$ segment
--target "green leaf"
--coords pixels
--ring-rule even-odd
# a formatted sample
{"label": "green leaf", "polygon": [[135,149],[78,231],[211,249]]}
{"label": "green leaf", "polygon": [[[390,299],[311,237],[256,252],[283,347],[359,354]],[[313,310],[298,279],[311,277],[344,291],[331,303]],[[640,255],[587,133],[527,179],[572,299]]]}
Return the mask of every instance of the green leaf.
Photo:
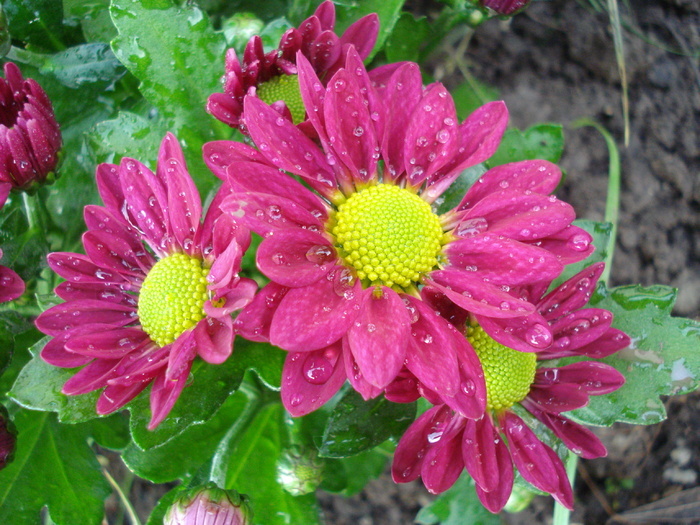
{"label": "green leaf", "polygon": [[63,84],[70,88],[78,88],[85,84],[97,84],[106,87],[118,80],[125,72],[124,67],[116,58],[107,44],[101,43],[91,43],[73,47],[48,57],[41,69],[45,73],[51,73]]}
{"label": "green leaf", "polygon": [[318,510],[314,495],[293,496],[285,491],[277,481],[277,463],[280,458],[286,431],[284,427],[283,416],[284,411],[281,403],[272,403],[259,410],[252,421],[247,425],[240,436],[229,450],[225,487],[248,495],[254,514],[253,523],[261,525],[284,525],[289,524],[320,525]]}
{"label": "green leaf", "polygon": [[108,449],[116,451],[120,451],[126,448],[131,442],[128,424],[128,415],[124,412],[119,412],[106,417],[96,418],[82,424],[89,431],[89,435],[101,446]]}
{"label": "green leaf", "polygon": [[415,403],[406,404],[392,403],[381,397],[366,401],[355,390],[349,390],[338,402],[330,417],[323,434],[322,444],[319,448],[320,455],[324,457],[345,457],[354,455],[378,445],[391,437],[400,437],[414,419],[416,412],[416,407]]}
{"label": "green leaf", "polygon": [[391,454],[386,448],[393,448],[393,443],[389,446],[380,446],[347,458],[327,458],[321,488],[327,491],[337,493],[350,498],[362,491],[368,482],[379,477],[384,471]]}
{"label": "green leaf", "polygon": [[233,355],[231,359],[235,359],[241,368],[254,370],[263,383],[270,388],[275,390],[279,390],[281,386],[281,379],[282,369],[287,353],[269,344],[252,342],[239,337],[235,339]]}
{"label": "green leaf", "polygon": [[458,177],[440,197],[435,201],[438,206],[438,213],[443,214],[455,208],[461,202],[468,190],[475,182],[480,177],[487,171],[483,164],[478,164],[463,171]]}
{"label": "green leaf", "polygon": [[[1,262],[15,271],[26,281],[36,278],[44,267],[46,267],[45,258],[49,251],[45,238],[35,229],[30,230],[27,220],[19,205],[19,196],[14,196],[13,201],[18,204],[0,212],[0,245],[3,251]],[[36,196],[27,196],[29,200]]]}
{"label": "green leaf", "polygon": [[63,48],[64,31],[62,2],[58,0],[4,0],[2,5],[8,20],[12,38],[28,43],[43,49],[56,50]]}
{"label": "green leaf", "polygon": [[425,16],[417,19],[411,14],[403,12],[396,23],[393,30],[386,40],[385,51],[388,62],[412,61],[418,62],[420,58],[420,52],[430,32],[430,26]]}
{"label": "green leaf", "polygon": [[19,410],[13,419],[18,431],[17,448],[14,461],[0,472],[0,523],[15,524],[41,524],[41,509],[47,505],[52,520],[58,525],[101,524],[104,513],[104,500],[112,491],[103,476],[96,458],[87,444],[88,433],[87,428],[81,425],[60,425],[53,414]]}
{"label": "green leaf", "polygon": [[127,447],[123,454],[123,460],[130,469],[139,476],[156,483],[163,483],[181,479],[196,472],[208,459],[212,457],[219,443],[244,410],[249,399],[240,391],[229,397],[212,418],[200,425],[192,425],[179,435],[160,446],[145,451],[140,449],[133,443]]}
{"label": "green leaf", "polygon": [[191,370],[192,381],[185,387],[170,413],[154,431],[146,429],[151,417],[148,389],[128,405],[131,415],[130,427],[133,440],[138,447],[145,450],[162,445],[184,432],[193,425],[200,425],[210,420],[219,408],[230,395],[237,390],[243,378],[245,370],[236,359],[232,358],[219,365],[209,364],[200,359],[195,360]]}
{"label": "green leaf", "polygon": [[205,193],[212,187],[216,180],[206,168],[201,158],[201,146],[207,141],[230,136],[232,130],[206,113],[205,108],[208,95],[221,90],[219,80],[224,71],[225,40],[222,34],[214,32],[207,15],[190,3],[177,8],[171,0],[113,0],[109,11],[120,35],[111,42],[116,56],[141,82],[140,89],[146,99],[158,110],[170,129],[185,146],[185,154],[191,173],[200,190]]}
{"label": "green leaf", "polygon": [[399,19],[403,5],[405,0],[351,0],[341,5],[336,6],[337,21],[335,31],[339,36],[354,22],[362,17],[375,12],[379,18],[380,27],[376,43],[367,60],[370,61],[379,50],[381,50],[385,42],[393,30],[395,25]]}
{"label": "green leaf", "polygon": [[670,317],[671,311],[676,298],[676,290],[665,286],[658,285],[653,287],[625,286],[608,290],[600,286],[590,305],[611,311],[614,316],[613,326],[627,333],[633,339],[630,347],[602,360],[617,369],[625,376],[626,382],[619,390],[604,396],[592,396],[588,406],[568,413],[575,419],[587,424],[608,426],[618,421],[636,424],[652,424],[663,420],[666,416],[664,405],[659,396],[685,394],[698,388],[700,375],[700,323],[689,319]]}
{"label": "green leaf", "polygon": [[61,389],[66,381],[75,374],[75,369],[66,369],[53,366],[43,361],[39,354],[50,338],[45,337],[28,350],[33,357],[21,371],[9,393],[10,397],[19,404],[27,409],[53,412],[57,412],[61,422],[75,423],[89,420],[97,417],[95,406],[100,392],[93,392],[77,396],[67,396],[61,393]]}
{"label": "green leaf", "polygon": [[472,77],[470,77],[468,82],[461,83],[458,87],[451,91],[455,104],[457,115],[460,121],[464,120],[475,110],[488,102],[498,100],[499,96],[498,90]]}
{"label": "green leaf", "polygon": [[452,487],[438,496],[431,504],[421,509],[416,518],[416,522],[425,525],[433,525],[437,524],[448,525],[463,525],[467,523],[471,525],[501,525],[501,517],[491,513],[481,504],[475,491],[473,480],[464,472]]}
{"label": "green leaf", "polygon": [[510,129],[506,131],[497,152],[487,162],[487,166],[492,167],[521,160],[534,159],[543,159],[554,163],[558,162],[563,151],[564,144],[563,127],[559,124],[542,123],[532,126],[523,132],[516,129]]}
{"label": "green leaf", "polygon": [[89,147],[97,163],[114,163],[118,164],[123,157],[134,158],[155,170],[160,143],[168,129],[161,119],[148,119],[134,113],[121,111],[115,119],[99,122],[87,135]]}

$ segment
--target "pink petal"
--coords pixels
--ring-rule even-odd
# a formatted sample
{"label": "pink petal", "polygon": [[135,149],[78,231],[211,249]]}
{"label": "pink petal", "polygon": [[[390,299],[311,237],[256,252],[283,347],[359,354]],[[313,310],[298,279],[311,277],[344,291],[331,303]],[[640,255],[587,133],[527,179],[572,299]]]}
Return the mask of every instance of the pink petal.
{"label": "pink petal", "polygon": [[463,459],[465,467],[476,483],[484,492],[495,492],[503,482],[503,478],[507,479],[509,471],[512,479],[512,464],[508,453],[503,454],[503,450],[506,446],[491,421],[490,417],[486,416],[480,420],[466,420],[463,436]]}
{"label": "pink petal", "polygon": [[130,287],[129,282],[127,278],[114,271],[103,268],[95,264],[86,256],[79,254],[63,252],[55,252],[47,255],[47,261],[51,269],[66,280],[76,283],[103,283],[107,285],[116,285],[122,287]]}
{"label": "pink petal", "polygon": [[339,341],[325,348],[311,352],[289,353],[286,358],[282,374],[281,396],[284,406],[292,416],[299,417],[314,411],[326,403],[340,388],[346,379],[344,363],[341,354],[342,346]]}
{"label": "pink petal", "polygon": [[573,225],[570,225],[559,232],[537,241],[538,246],[552,253],[558,257],[563,264],[572,264],[583,260],[593,253],[595,249],[592,236],[583,229]]}
{"label": "pink petal", "polygon": [[380,24],[378,16],[375,12],[361,18],[348,27],[341,36],[340,43],[343,48],[348,44],[352,45],[357,51],[358,55],[364,60],[369,56],[376,42]]}
{"label": "pink petal", "polygon": [[326,196],[330,196],[335,190],[335,177],[327,162],[324,154],[313,142],[290,122],[282,117],[265,103],[255,97],[246,96],[245,101],[246,123],[251,137],[262,153],[274,165],[286,171],[302,177],[315,189]]}
{"label": "pink petal", "polygon": [[80,325],[93,324],[107,324],[117,327],[124,326],[136,320],[136,313],[135,308],[102,301],[88,300],[79,300],[56,305],[45,311],[37,318],[35,323],[38,329],[47,334],[54,336]]}
{"label": "pink petal", "polygon": [[128,293],[118,286],[101,283],[76,283],[68,281],[64,281],[57,286],[54,290],[57,296],[67,301],[72,301],[86,299],[100,300],[128,306],[136,307],[138,302],[138,297],[132,293]]}
{"label": "pink petal", "polygon": [[71,336],[69,340],[65,343],[66,350],[86,356],[104,359],[118,359],[133,351],[149,339],[149,337],[144,331],[139,328],[118,328],[116,329],[108,330],[80,335]]}
{"label": "pink petal", "polygon": [[457,150],[459,139],[456,110],[452,98],[442,84],[436,83],[427,88],[421,100],[415,107],[410,117],[404,143],[404,167],[407,175],[408,183],[415,187],[419,186],[453,158]]}
{"label": "pink petal", "polygon": [[233,193],[225,199],[222,205],[222,209],[236,220],[262,236],[267,236],[272,232],[288,228],[302,228],[318,232],[322,227],[319,219],[310,212],[293,201],[281,196],[264,193],[247,193]]}
{"label": "pink petal", "polygon": [[119,362],[119,360],[103,360],[99,359],[92,362],[79,371],[65,383],[61,391],[65,395],[78,395],[93,391],[103,387],[107,385],[107,380],[114,374],[114,370]]}
{"label": "pink petal", "polygon": [[449,269],[462,269],[467,272],[486,282],[505,286],[525,285],[540,281],[551,281],[561,273],[563,267],[556,257],[540,248],[490,234],[476,235],[456,240],[448,244],[445,251],[450,264]]}
{"label": "pink petal", "polygon": [[570,205],[551,196],[547,196],[534,193],[523,193],[510,190],[502,190],[485,197],[480,201],[464,215],[462,222],[471,223],[477,218],[482,219],[487,223],[487,232],[516,240],[533,241],[556,233],[568,226],[575,217],[575,212]]}
{"label": "pink petal", "polygon": [[387,400],[397,403],[409,403],[418,400],[421,396],[418,387],[418,382],[414,375],[404,368],[397,376],[384,390],[384,394]]}
{"label": "pink petal", "polygon": [[296,56],[300,91],[305,108],[307,108],[307,117],[319,137],[322,144],[328,145],[327,135],[325,128],[325,120],[323,116],[323,104],[325,96],[325,89],[318,77],[312,66],[302,52],[298,52]]}
{"label": "pink petal", "polygon": [[[281,173],[278,169],[266,166],[259,163],[247,162],[237,162],[228,171],[228,177],[235,191],[256,193],[263,189],[265,193],[284,197],[294,202],[302,208],[308,211],[322,223],[328,219],[328,206],[317,196],[300,183],[285,173]],[[265,181],[264,188],[261,188],[261,180]]]}
{"label": "pink petal", "polygon": [[405,483],[417,479],[421,472],[425,454],[429,449],[431,445],[430,439],[436,439],[437,436],[441,436],[445,426],[452,417],[452,413],[448,406],[440,405],[431,408],[414,421],[401,438],[395,451],[392,466],[392,478],[397,483]]}
{"label": "pink petal", "polygon": [[270,343],[289,351],[308,351],[321,349],[340,339],[347,331],[355,320],[358,312],[354,306],[359,305],[361,286],[360,281],[356,278],[352,284],[345,268],[337,267],[326,277],[309,286],[289,290],[280,303],[273,317],[270,329]]}
{"label": "pink petal", "polygon": [[247,162],[251,161],[262,164],[266,163],[265,157],[259,152],[250,146],[239,142],[222,140],[205,143],[202,148],[204,161],[212,172],[220,179],[224,181],[228,179],[227,171],[230,165],[234,165],[239,162]]}
{"label": "pink petal", "polygon": [[[242,253],[238,244],[234,241],[229,244],[228,248],[221,253],[219,253],[210,269],[206,278],[209,291],[216,291],[220,289],[228,289],[235,281],[240,268]],[[206,304],[211,304],[209,300]]]}
{"label": "pink petal", "polygon": [[[628,347],[631,343],[630,337],[620,330],[611,328],[600,337],[590,343],[575,349],[569,349],[564,355],[580,355],[592,357],[598,359],[606,357],[624,348]],[[556,357],[563,356],[563,351],[560,351]]]}
{"label": "pink petal", "polygon": [[508,440],[512,459],[514,464],[525,480],[544,492],[553,493],[558,491],[559,487],[558,471],[547,451],[548,447],[540,441],[524,421],[512,412],[506,411],[501,415],[501,424]]}
{"label": "pink petal", "polygon": [[557,368],[538,368],[536,375],[536,383],[540,385],[550,385],[559,383],[574,384],[578,386],[590,395],[601,395],[610,393],[620,388],[625,382],[624,376],[614,368],[606,364],[594,361],[584,361]]}
{"label": "pink petal", "polygon": [[483,199],[496,192],[506,189],[520,191],[529,191],[548,196],[557,186],[561,178],[561,171],[556,165],[544,160],[526,160],[498,166],[491,168],[472,185],[456,209],[465,210],[475,205]]}
{"label": "pink petal", "polygon": [[201,201],[198,191],[186,169],[185,164],[172,157],[164,161],[168,165],[164,169],[167,180],[167,196],[169,225],[179,245],[183,247],[187,254],[194,255],[195,251],[194,241],[195,235],[199,226],[202,212]]}
{"label": "pink petal", "polygon": [[607,332],[611,325],[613,316],[609,311],[602,309],[590,308],[575,311],[551,323],[552,332],[560,345],[568,338],[569,342],[566,346],[569,350],[574,350],[589,344],[603,336]]}
{"label": "pink petal", "polygon": [[573,510],[573,504],[574,500],[572,488],[567,475],[566,470],[562,461],[556,453],[551,448],[547,447],[545,449],[550,460],[554,466],[557,473],[558,485],[556,490],[551,492],[554,499],[569,510]]}
{"label": "pink petal", "polygon": [[122,408],[133,399],[148,386],[148,383],[135,383],[128,385],[108,385],[98,399],[96,407],[97,414],[102,415],[106,415]]}
{"label": "pink petal", "polygon": [[204,312],[210,317],[220,319],[230,315],[234,312],[242,309],[251,302],[258,288],[257,284],[254,280],[245,278],[238,279],[233,287],[219,288],[214,295],[213,299],[216,303],[223,300],[223,305],[217,306],[213,305],[211,299],[204,303]]}
{"label": "pink petal", "polygon": [[157,375],[152,388],[150,398],[150,404],[152,416],[148,426],[148,430],[154,430],[168,415],[186,385],[192,363],[190,361],[181,372],[178,376],[172,379],[168,379],[165,374]]}
{"label": "pink petal", "polygon": [[[0,303],[16,299],[24,293],[25,285],[20,276],[12,270],[4,266],[0,265]],[[0,250],[0,258],[2,254]]]}
{"label": "pink petal", "polygon": [[337,261],[338,256],[329,241],[321,235],[311,231],[299,229],[290,229],[280,231],[262,241],[256,253],[256,262],[261,272],[271,280],[285,286],[296,288],[310,285],[327,275]]}
{"label": "pink petal", "polygon": [[476,315],[476,320],[488,335],[499,343],[515,350],[526,352],[540,352],[550,348],[554,339],[549,326],[545,319],[536,312],[526,316],[517,318],[503,319],[491,318],[487,316]]}
{"label": "pink petal", "polygon": [[592,265],[570,278],[544,297],[537,304],[537,308],[548,321],[555,320],[583,307],[587,304],[596,287],[598,280],[604,269],[604,263],[600,262]]}
{"label": "pink petal", "polygon": [[197,342],[192,329],[181,334],[171,345],[165,377],[166,381],[171,381],[181,377],[184,370],[189,370],[198,350]]}
{"label": "pink petal", "polygon": [[537,404],[525,401],[524,406],[549,428],[553,431],[558,438],[574,453],[586,459],[593,459],[607,456],[606,448],[594,433],[582,426],[560,415],[545,412],[539,409]]}
{"label": "pink petal", "polygon": [[311,63],[316,71],[325,71],[340,59],[341,55],[341,48],[338,36],[331,30],[326,30],[319,34],[310,47],[309,59]]}
{"label": "pink petal", "polygon": [[353,355],[349,345],[347,337],[342,337],[342,349],[345,372],[348,379],[354,390],[361,394],[364,400],[373,399],[382,393],[382,389],[375,386],[365,379]]}
{"label": "pink petal", "polygon": [[508,293],[488,282],[484,282],[478,273],[452,269],[435,271],[430,274],[431,280],[426,283],[438,289],[457,305],[475,314],[498,318],[509,318],[527,315],[534,310],[534,306],[524,301],[517,299]]}
{"label": "pink petal", "polygon": [[128,385],[138,382],[146,382],[151,380],[157,375],[165,371],[171,351],[173,345],[167,345],[161,348],[154,343],[149,342],[140,349],[129,354],[120,360],[114,371],[113,375],[108,380],[108,384],[113,385]]}
{"label": "pink petal", "polygon": [[270,282],[256,294],[252,301],[237,316],[233,326],[236,333],[241,335],[248,340],[260,342],[269,342],[270,326],[274,315],[282,299],[289,289],[273,282]]}
{"label": "pink petal", "polygon": [[540,408],[546,412],[555,413],[565,412],[586,406],[589,400],[589,396],[586,392],[576,385],[568,383],[563,383],[547,385],[542,385],[534,383],[528,395],[529,399],[537,403]]}
{"label": "pink petal", "polygon": [[[142,267],[133,250],[133,244],[121,238],[106,232],[92,230],[84,233],[82,238],[86,253],[91,260],[102,268],[133,278],[142,279],[145,277]],[[142,247],[139,251],[143,251]]]}
{"label": "pink petal", "polygon": [[430,493],[437,494],[443,492],[450,488],[459,477],[464,467],[462,456],[462,442],[461,438],[464,423],[461,418],[455,417],[448,424],[440,437],[427,452],[422,465],[421,474],[422,481]]}
{"label": "pink petal", "polygon": [[485,411],[487,394],[483,370],[479,359],[474,350],[464,336],[455,329],[450,327],[454,342],[454,346],[459,364],[460,382],[459,388],[453,397],[443,396],[443,401],[456,411],[466,417],[472,419],[478,419],[482,417]]}
{"label": "pink petal", "polygon": [[395,291],[383,286],[381,297],[376,297],[376,290],[372,288],[362,291],[363,297],[359,314],[347,335],[349,346],[362,374],[367,381],[377,387],[383,389],[395,378],[403,366],[410,334],[410,319],[403,300]]}
{"label": "pink petal", "polygon": [[420,100],[423,88],[421,75],[418,66],[414,63],[406,63],[397,69],[390,77],[385,88],[382,92],[382,101],[386,108],[382,112],[385,116],[384,134],[382,140],[382,155],[385,162],[385,176],[394,181],[403,173],[405,160],[404,153],[405,137],[412,112]]}
{"label": "pink petal", "polygon": [[207,317],[199,322],[193,330],[193,334],[195,341],[197,354],[205,361],[211,364],[220,364],[226,361],[232,352],[234,335],[233,336],[232,320],[228,315],[219,319]]}
{"label": "pink petal", "polygon": [[460,370],[454,347],[454,339],[446,322],[440,317],[426,304],[409,296],[405,296],[408,302],[406,306],[413,309],[419,318],[410,325],[411,335],[410,342],[406,356],[406,366],[424,385],[442,396],[453,397],[460,387]]}
{"label": "pink petal", "polygon": [[86,334],[100,333],[103,330],[111,330],[114,328],[109,325],[88,325],[86,326],[79,326],[69,331],[65,331],[49,340],[40,352],[41,358],[49,364],[63,368],[72,368],[84,365],[91,361],[94,358],[69,352],[65,347],[66,343],[70,338]]}
{"label": "pink petal", "polygon": [[477,483],[475,487],[476,493],[483,505],[491,512],[495,514],[500,512],[506,504],[510,497],[512,492],[514,477],[513,466],[507,446],[502,443],[496,449],[496,454],[499,473],[499,484],[493,491],[487,492],[482,489]]}
{"label": "pink petal", "polygon": [[379,149],[376,133],[365,98],[361,90],[355,74],[345,69],[341,69],[330,79],[324,103],[324,111],[325,125],[331,149],[342,164],[346,166],[354,180],[360,182],[365,182],[376,175],[377,161],[375,157]]}

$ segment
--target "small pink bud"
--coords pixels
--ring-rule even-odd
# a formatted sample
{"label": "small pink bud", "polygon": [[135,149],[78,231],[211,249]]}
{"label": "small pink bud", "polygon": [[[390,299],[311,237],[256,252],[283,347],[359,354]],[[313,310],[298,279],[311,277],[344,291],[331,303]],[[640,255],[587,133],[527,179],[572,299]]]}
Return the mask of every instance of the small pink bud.
{"label": "small pink bud", "polygon": [[501,15],[510,16],[523,9],[530,3],[530,0],[479,0],[482,5],[492,10]]}
{"label": "small pink bud", "polygon": [[249,507],[247,496],[240,494],[233,490],[222,490],[213,483],[209,483],[192,489],[182,494],[167,511],[164,520],[164,525],[252,525],[252,512]]}

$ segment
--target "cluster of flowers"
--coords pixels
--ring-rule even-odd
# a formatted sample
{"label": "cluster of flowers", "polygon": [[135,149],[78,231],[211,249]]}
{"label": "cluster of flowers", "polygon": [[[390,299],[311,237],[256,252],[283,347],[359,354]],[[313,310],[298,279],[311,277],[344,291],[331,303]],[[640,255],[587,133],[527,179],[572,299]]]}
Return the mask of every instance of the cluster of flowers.
{"label": "cluster of flowers", "polygon": [[[590,459],[606,453],[594,434],[560,414],[587,404],[589,397],[614,391],[625,381],[611,366],[585,359],[565,366],[548,366],[546,361],[563,357],[603,358],[630,344],[627,335],[611,327],[610,311],[585,307],[602,272],[602,264],[593,265],[551,290],[567,264],[583,261],[593,250],[591,235],[573,224],[573,207],[551,195],[562,175],[553,163],[535,160],[507,164],[485,171],[453,209],[437,214],[443,195],[464,170],[494,155],[509,118],[503,102],[488,103],[459,124],[452,97],[440,83],[424,86],[416,63],[393,63],[368,71],[363,63],[374,45],[379,25],[375,14],[361,19],[340,36],[334,34],[334,5],[326,0],[313,16],[283,35],[278,49],[265,54],[258,36],[249,41],[242,62],[232,50],[226,56],[225,92],[211,95],[207,108],[215,117],[246,132],[250,143],[219,141],[204,145],[204,161],[223,183],[205,214],[176,138],[168,133],[162,143],[155,173],[133,158],[97,167],[97,186],[105,206],[85,207],[84,254],[52,253],[48,265],[65,280],[55,291],[64,302],[45,311],[35,322],[41,331],[53,337],[40,354],[46,362],[61,367],[83,367],[62,388],[67,395],[102,389],[96,410],[103,415],[121,408],[151,384],[152,429],[167,416],[185,385],[195,356],[215,365],[231,357],[235,335],[273,344],[287,351],[280,396],[292,416],[305,415],[325,404],[347,380],[366,400],[381,395],[394,402],[411,402],[422,397],[434,405],[414,422],[398,444],[393,467],[394,480],[404,483],[420,476],[428,489],[438,493],[450,487],[465,468],[472,476],[483,504],[494,513],[504,507],[512,490],[515,467],[527,481],[571,508],[573,495],[560,457],[530,429],[525,419],[537,418],[574,453]],[[262,289],[239,274],[251,231],[263,237],[256,254],[257,266],[269,281]],[[7,67],[8,84],[25,94],[25,109],[35,91],[33,84],[18,88],[17,71]],[[15,128],[30,128],[15,114]],[[11,117],[3,114],[3,125],[12,128]]]}

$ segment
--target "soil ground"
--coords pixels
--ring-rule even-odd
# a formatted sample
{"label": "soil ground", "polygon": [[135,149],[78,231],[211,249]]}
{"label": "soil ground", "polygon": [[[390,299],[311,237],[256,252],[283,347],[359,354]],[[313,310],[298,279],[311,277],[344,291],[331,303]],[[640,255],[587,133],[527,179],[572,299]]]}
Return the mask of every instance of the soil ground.
{"label": "soil ground", "polygon": [[[622,163],[622,185],[618,240],[611,276],[612,284],[665,284],[679,288],[675,314],[700,319],[700,3],[695,0],[634,0],[631,13],[621,4],[623,19],[629,22],[624,38],[630,109],[630,145],[622,147],[624,132],[619,74],[607,14],[594,11],[591,0],[538,1],[508,23],[492,19],[476,31],[464,60],[476,78],[497,88],[509,107],[512,125],[524,129],[540,121],[565,124],[566,148],[561,164],[568,176],[557,194],[574,206],[580,218],[603,221],[608,167],[608,152],[600,133],[590,128],[575,129],[570,125],[579,118],[590,118],[605,126],[618,141]],[[669,417],[664,423],[650,427],[622,425],[596,431],[610,450],[607,458],[581,462],[576,483],[576,507],[571,523],[700,523],[698,476],[700,469],[700,393],[666,400]],[[420,506],[432,498],[419,483],[395,486],[386,474],[352,499],[321,496],[327,522],[332,525],[395,525],[412,523]],[[509,524],[551,524],[551,498],[537,498],[529,510],[504,518]],[[417,13],[429,14],[435,5],[413,1]],[[435,57],[435,74],[447,71],[443,57]],[[639,508],[662,500],[668,503],[666,510]],[[442,80],[451,88],[464,80],[447,74]],[[664,498],[682,498],[681,504]]]}

